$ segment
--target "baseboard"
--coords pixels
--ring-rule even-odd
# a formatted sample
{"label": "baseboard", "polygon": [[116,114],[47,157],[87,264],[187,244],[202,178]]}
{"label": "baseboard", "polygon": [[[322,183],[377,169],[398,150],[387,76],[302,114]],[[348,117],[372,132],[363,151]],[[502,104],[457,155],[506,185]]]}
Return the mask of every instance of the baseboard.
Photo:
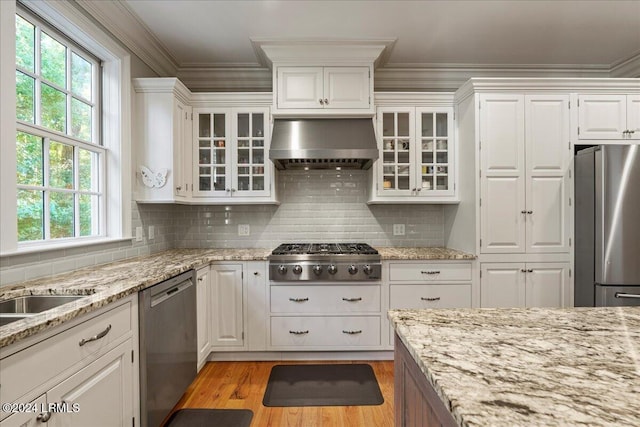
{"label": "baseboard", "polygon": [[212,352],[207,359],[207,361],[301,361],[355,360],[393,360],[394,355],[393,351],[343,351],[333,352],[329,351],[325,352],[316,351],[314,352]]}

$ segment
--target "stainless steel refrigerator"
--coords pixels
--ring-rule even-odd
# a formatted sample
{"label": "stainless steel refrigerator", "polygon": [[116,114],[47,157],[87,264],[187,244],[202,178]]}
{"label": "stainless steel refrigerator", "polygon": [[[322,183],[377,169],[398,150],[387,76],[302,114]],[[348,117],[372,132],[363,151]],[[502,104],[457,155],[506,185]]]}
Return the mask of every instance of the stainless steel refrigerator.
{"label": "stainless steel refrigerator", "polygon": [[640,305],[640,144],[632,145],[606,145],[588,148],[577,152],[575,159],[575,269],[574,306],[631,306]]}

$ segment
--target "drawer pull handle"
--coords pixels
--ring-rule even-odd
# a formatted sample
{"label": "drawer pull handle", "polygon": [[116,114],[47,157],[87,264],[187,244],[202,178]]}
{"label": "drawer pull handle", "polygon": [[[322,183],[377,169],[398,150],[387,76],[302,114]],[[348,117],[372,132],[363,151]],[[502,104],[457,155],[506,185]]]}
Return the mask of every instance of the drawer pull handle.
{"label": "drawer pull handle", "polygon": [[310,299],[306,297],[304,298],[289,298],[289,301],[296,302],[305,302],[309,300]]}
{"label": "drawer pull handle", "polygon": [[421,300],[426,301],[438,301],[442,298],[438,297],[421,297]]}
{"label": "drawer pull handle", "polygon": [[640,299],[640,294],[635,294],[619,292],[616,292],[614,296],[616,297],[614,298],[627,298]]}
{"label": "drawer pull handle", "polygon": [[301,331],[294,331],[290,330],[289,332],[290,334],[299,335],[304,335],[309,333],[309,330]]}
{"label": "drawer pull handle", "polygon": [[362,301],[362,297],[350,298],[343,297],[342,300],[344,301],[351,302],[355,302]]}
{"label": "drawer pull handle", "polygon": [[430,270],[428,271],[421,271],[422,274],[434,275],[435,274],[440,274],[440,271]]}
{"label": "drawer pull handle", "polygon": [[112,327],[110,323],[105,330],[87,339],[83,339],[79,342],[79,346],[83,346],[88,343],[94,341],[98,340],[104,337],[108,334]]}
{"label": "drawer pull handle", "polygon": [[52,412],[50,411],[44,411],[46,412],[41,412],[36,418],[36,420],[43,423],[47,423],[48,421],[51,417],[52,416]]}
{"label": "drawer pull handle", "polygon": [[362,330],[344,330],[342,331],[344,334],[353,335],[354,335],[362,333]]}

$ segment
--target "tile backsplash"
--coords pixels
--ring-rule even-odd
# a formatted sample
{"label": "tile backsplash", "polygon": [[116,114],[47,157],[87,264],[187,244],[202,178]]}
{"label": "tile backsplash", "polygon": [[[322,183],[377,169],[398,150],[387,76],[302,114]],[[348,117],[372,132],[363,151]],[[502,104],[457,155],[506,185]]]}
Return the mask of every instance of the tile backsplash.
{"label": "tile backsplash", "polygon": [[[281,171],[277,180],[277,188],[280,206],[261,205],[209,206],[175,206],[174,214],[175,226],[175,246],[180,248],[201,247],[257,247],[272,248],[283,242],[326,241],[361,241],[376,246],[444,246],[444,229],[443,208],[439,205],[366,205],[368,180],[366,171],[314,171]],[[393,223],[405,224],[405,236],[393,236]],[[250,236],[238,236],[238,224],[250,224]]]}
{"label": "tile backsplash", "polygon": [[[284,242],[336,242],[341,241],[364,242],[376,246],[394,246],[423,247],[444,246],[444,211],[442,205],[366,205],[368,178],[366,171],[281,171],[277,179],[277,188],[280,205],[192,205],[132,204],[132,236],[137,226],[143,228],[143,242],[129,240],[90,246],[0,257],[0,286],[110,262],[121,259],[153,253],[172,248],[273,248]],[[393,224],[405,224],[405,236],[393,236]],[[249,224],[250,236],[238,236],[239,224]],[[149,226],[155,226],[155,239],[148,239]]]}

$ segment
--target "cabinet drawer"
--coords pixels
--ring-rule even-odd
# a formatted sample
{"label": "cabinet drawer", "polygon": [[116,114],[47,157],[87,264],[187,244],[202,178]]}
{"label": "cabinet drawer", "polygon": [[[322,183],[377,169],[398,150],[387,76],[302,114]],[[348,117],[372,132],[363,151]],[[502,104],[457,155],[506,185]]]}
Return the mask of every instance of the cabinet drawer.
{"label": "cabinet drawer", "polygon": [[271,345],[285,347],[353,347],[376,346],[380,345],[380,316],[341,317],[320,316],[316,317],[271,317]]}
{"label": "cabinet drawer", "polygon": [[[85,359],[90,360],[97,357],[110,347],[112,343],[131,331],[132,327],[132,306],[131,302],[127,302],[87,321],[3,359],[0,363],[2,364],[2,384],[0,402],[11,402],[51,379]],[[102,338],[80,345],[80,342],[103,332],[107,329],[111,325],[107,334]]]}
{"label": "cabinet drawer", "polygon": [[390,271],[390,281],[471,281],[471,263],[391,263],[389,267]]}
{"label": "cabinet drawer", "polygon": [[374,285],[359,285],[345,286],[325,285],[285,286],[271,286],[271,313],[302,313],[306,314],[321,313],[369,313],[373,312],[379,313],[381,309],[380,300],[380,286]]}
{"label": "cabinet drawer", "polygon": [[447,285],[430,284],[426,285],[390,285],[390,309],[417,309],[440,308],[471,308],[471,285]]}

